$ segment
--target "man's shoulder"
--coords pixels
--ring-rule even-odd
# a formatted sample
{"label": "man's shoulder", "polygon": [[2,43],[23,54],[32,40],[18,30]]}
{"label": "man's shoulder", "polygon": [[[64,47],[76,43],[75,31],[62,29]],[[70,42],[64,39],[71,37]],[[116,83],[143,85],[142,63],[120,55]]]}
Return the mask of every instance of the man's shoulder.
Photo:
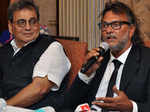
{"label": "man's shoulder", "polygon": [[56,40],[53,36],[49,35],[41,34],[39,36],[42,40],[51,41],[56,41]]}
{"label": "man's shoulder", "polygon": [[140,55],[143,60],[148,60],[146,61],[150,60],[149,58],[150,56],[150,48],[143,45],[139,45],[141,46],[137,46],[137,49],[140,49],[138,50],[140,54]]}
{"label": "man's shoulder", "polygon": [[150,51],[150,48],[145,46],[142,44],[135,44],[137,45],[133,45],[133,48],[137,50],[137,49],[143,51],[143,52]]}
{"label": "man's shoulder", "polygon": [[143,45],[140,45],[139,47],[143,53],[145,53],[150,54],[150,48]]}
{"label": "man's shoulder", "polygon": [[44,53],[47,48],[51,45],[51,43],[55,42],[56,40],[52,38],[48,35],[42,35],[44,34],[40,35],[39,36],[35,41],[32,41],[34,42],[30,44],[29,47],[31,47],[33,52],[35,53],[33,54],[40,54]]}

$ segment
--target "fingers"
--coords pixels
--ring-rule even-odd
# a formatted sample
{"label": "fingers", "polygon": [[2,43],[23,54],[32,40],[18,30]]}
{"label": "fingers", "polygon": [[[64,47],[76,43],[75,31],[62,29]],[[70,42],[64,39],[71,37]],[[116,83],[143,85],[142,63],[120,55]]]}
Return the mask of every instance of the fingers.
{"label": "fingers", "polygon": [[104,58],[100,56],[97,61],[98,63],[102,61],[103,59]]}
{"label": "fingers", "polygon": [[115,108],[114,98],[109,97],[103,98],[105,97],[99,97],[101,98],[97,98],[96,101],[93,101],[92,104],[96,105],[104,109],[108,109],[111,110],[115,109],[114,106]]}
{"label": "fingers", "polygon": [[[90,51],[89,52],[86,57],[86,61],[90,59],[91,57],[95,56],[95,57],[100,55],[99,52],[100,48],[95,48]],[[95,63],[99,64],[103,59],[103,57],[101,55],[97,60],[97,62]],[[86,63],[86,62],[85,61],[85,63]]]}
{"label": "fingers", "polygon": [[96,48],[92,49],[90,52],[89,50],[89,54],[88,52],[86,59],[87,57],[87,60],[94,56],[98,56],[99,54],[98,50],[99,52],[99,48]]}
{"label": "fingers", "polygon": [[119,98],[123,98],[127,97],[125,93],[122,91],[116,88],[118,87],[114,86],[113,87],[114,94],[115,92]]}
{"label": "fingers", "polygon": [[119,97],[120,92],[115,85],[114,85],[112,89],[113,89],[114,93],[116,93]]}
{"label": "fingers", "polygon": [[96,98],[96,102],[106,103],[110,103],[114,102],[114,98],[112,97],[98,97],[100,98]]}
{"label": "fingers", "polygon": [[[88,62],[88,60],[90,60],[91,57],[95,57],[95,59],[93,58],[95,60],[94,63],[90,66],[90,68],[88,69],[88,71],[86,71],[86,73],[85,73],[89,77],[94,72],[97,70],[97,68],[99,68],[100,65],[102,60],[103,60],[103,57],[102,57],[101,56],[99,57],[99,52],[98,52],[100,50],[100,48],[94,48],[94,49],[92,49],[91,51],[88,52],[88,54],[86,55],[86,58],[84,62],[85,65]],[[99,58],[97,59],[97,58]],[[96,60],[95,60],[96,59]]]}
{"label": "fingers", "polygon": [[113,97],[100,97],[96,98],[96,101],[93,101],[92,104],[94,104],[102,108],[109,110],[125,111],[132,111],[133,107],[133,106],[132,102],[128,98],[124,92],[117,89],[115,85],[113,88],[113,91],[119,96]]}

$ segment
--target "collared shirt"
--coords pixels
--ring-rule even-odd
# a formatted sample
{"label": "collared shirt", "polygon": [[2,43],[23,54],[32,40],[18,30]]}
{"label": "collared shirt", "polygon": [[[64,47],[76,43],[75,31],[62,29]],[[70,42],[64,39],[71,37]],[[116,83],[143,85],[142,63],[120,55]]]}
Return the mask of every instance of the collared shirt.
{"label": "collared shirt", "polygon": [[[37,63],[36,64],[33,70],[33,74],[32,78],[37,77],[43,77],[48,76],[48,79],[56,84],[52,89],[53,91],[58,90],[63,79],[68,72],[71,66],[71,64],[68,58],[65,54],[62,46],[59,42],[56,41],[56,42],[51,43],[49,46],[44,52],[41,56]],[[12,39],[11,44],[15,52],[14,51],[14,55],[21,49],[17,47],[15,40],[13,40]]]}
{"label": "collared shirt", "polygon": [[[11,44],[14,51],[14,55],[13,53],[14,56],[21,48],[19,48],[16,44],[15,39],[14,39],[9,43]],[[25,46],[26,46],[30,43],[36,40],[33,40],[29,42],[24,45]]]}
{"label": "collared shirt", "polygon": [[[111,53],[111,56],[105,71],[104,75],[100,84],[98,90],[96,94],[96,97],[105,97],[106,95],[109,82],[110,79],[113,71],[114,69],[114,63],[112,62],[115,58]],[[118,90],[119,89],[121,77],[122,75],[122,71],[127,58],[132,46],[130,46],[124,53],[117,58],[117,60],[118,60],[122,63],[118,71],[116,82],[116,86]],[[89,77],[88,77],[80,72],[79,71],[79,76],[81,80],[82,80],[86,83],[88,84],[92,79],[95,75],[95,73],[94,73]],[[133,106],[133,112],[138,112],[137,104],[133,101],[132,100]],[[96,109],[100,112],[101,112],[101,108],[95,105],[92,105],[92,107]],[[114,97],[118,95],[114,94]]]}

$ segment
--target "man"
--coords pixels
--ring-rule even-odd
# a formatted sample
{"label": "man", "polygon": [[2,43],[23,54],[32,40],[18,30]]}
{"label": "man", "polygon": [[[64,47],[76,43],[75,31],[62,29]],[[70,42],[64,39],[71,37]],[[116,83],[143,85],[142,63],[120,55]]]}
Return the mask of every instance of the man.
{"label": "man", "polygon": [[[4,30],[0,36],[0,46],[1,46],[7,43],[13,39],[13,35],[10,34],[9,30],[5,30],[5,32]],[[48,35],[49,33],[47,26],[43,25],[40,25],[40,34],[43,34]],[[9,3],[10,5],[14,3],[14,2],[18,2],[20,0],[10,0]],[[34,2],[33,0],[29,0],[27,1]]]}
{"label": "man", "polygon": [[[79,73],[72,86],[68,92],[65,98],[64,108],[75,109],[79,104],[88,103],[94,111],[102,112],[112,111],[127,112],[149,112],[150,110],[150,58],[149,60],[150,54],[150,49],[142,46],[138,45],[139,40],[138,29],[136,19],[132,11],[124,4],[120,2],[113,2],[111,3],[107,3],[105,8],[102,14],[102,20],[100,25],[102,33],[102,38],[104,42],[108,43],[110,50],[107,51],[103,57],[101,55],[98,59],[97,62],[92,65],[89,70],[84,73],[79,72]],[[99,55],[98,51],[101,49],[95,48],[88,53],[86,60],[88,61],[91,57]],[[114,65],[116,60],[120,63],[117,72],[113,69],[116,69]],[[116,83],[110,89],[111,81]],[[116,79],[113,79],[114,75],[113,70],[117,76]],[[113,92],[111,97],[111,91]]]}
{"label": "man", "polygon": [[0,48],[0,82],[0,86],[2,90],[2,97],[6,100],[8,105],[24,107],[35,109],[45,106],[52,106],[55,108],[61,100],[59,96],[61,96],[63,92],[64,87],[61,83],[63,79],[69,70],[70,68],[70,62],[66,56],[63,49],[62,45],[51,37],[44,35],[39,35],[40,28],[39,21],[39,11],[37,6],[33,2],[22,0],[14,3],[8,8],[8,22],[9,32],[14,35],[14,39],[12,41]]}

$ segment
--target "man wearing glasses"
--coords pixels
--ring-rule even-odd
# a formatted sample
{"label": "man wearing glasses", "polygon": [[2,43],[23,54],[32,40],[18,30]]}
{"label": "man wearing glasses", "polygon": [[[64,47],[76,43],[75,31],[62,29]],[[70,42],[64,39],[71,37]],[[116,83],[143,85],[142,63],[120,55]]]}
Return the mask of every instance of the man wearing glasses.
{"label": "man wearing glasses", "polygon": [[[102,14],[102,20],[99,25],[101,29],[102,33],[102,40],[109,45],[109,49],[104,56],[100,56],[97,60],[88,70],[83,73],[79,72],[79,73],[73,84],[70,89],[65,98],[64,108],[74,109],[80,104],[87,103],[90,105],[91,109],[97,112],[112,112],[110,111],[117,112],[149,112],[150,110],[150,53],[150,49],[140,45],[140,39],[136,19],[132,11],[124,4],[120,2],[113,2],[111,3],[107,3],[104,10]],[[95,48],[87,54],[85,64],[94,56],[98,56],[100,48]]]}
{"label": "man wearing glasses", "polygon": [[32,2],[25,0],[21,0],[16,2],[9,6],[8,11],[8,25],[10,33],[15,37],[12,41],[0,48],[0,87],[1,91],[0,97],[2,97],[6,100],[8,105],[18,106],[22,107],[26,107],[32,109],[36,109],[45,106],[53,106],[55,109],[62,100],[58,97],[62,95],[64,87],[61,83],[63,79],[68,72],[70,68],[70,62],[64,52],[62,45],[51,37],[44,35],[40,35],[39,12],[38,7]]}

